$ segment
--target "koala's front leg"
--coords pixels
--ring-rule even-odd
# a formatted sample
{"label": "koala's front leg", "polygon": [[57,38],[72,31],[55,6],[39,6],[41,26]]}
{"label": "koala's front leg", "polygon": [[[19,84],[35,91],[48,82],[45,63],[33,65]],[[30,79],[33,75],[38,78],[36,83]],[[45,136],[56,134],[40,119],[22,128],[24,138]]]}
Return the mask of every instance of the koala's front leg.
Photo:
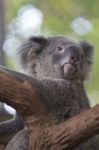
{"label": "koala's front leg", "polygon": [[16,135],[8,144],[5,150],[28,150],[29,145],[28,140],[28,131],[29,130],[25,129],[23,130],[16,134]]}
{"label": "koala's front leg", "polygon": [[0,144],[2,144],[7,145],[8,143],[12,138],[15,134],[24,128],[23,120],[22,119],[19,115],[15,115],[13,119],[3,122],[0,123]]}

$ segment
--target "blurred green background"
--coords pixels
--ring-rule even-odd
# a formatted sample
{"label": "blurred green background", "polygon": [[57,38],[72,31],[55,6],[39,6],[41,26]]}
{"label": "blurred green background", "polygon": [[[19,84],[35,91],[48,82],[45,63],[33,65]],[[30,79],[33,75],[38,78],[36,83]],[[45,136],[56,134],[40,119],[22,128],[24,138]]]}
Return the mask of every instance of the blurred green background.
{"label": "blurred green background", "polygon": [[1,4],[3,9],[3,18],[1,17],[3,24],[1,22],[0,25],[4,33],[1,33],[2,37],[4,35],[3,39],[2,50],[4,54],[5,60],[5,65],[14,69],[18,69],[15,60],[15,53],[17,48],[24,39],[27,38],[32,35],[42,35],[46,36],[61,35],[69,37],[78,40],[84,39],[87,40],[94,45],[95,49],[94,60],[93,70],[91,80],[86,82],[86,86],[87,92],[91,100],[91,104],[93,105],[99,102],[99,97],[99,46],[98,42],[99,38],[99,1],[95,0],[62,0],[6,0],[8,1],[1,0]]}

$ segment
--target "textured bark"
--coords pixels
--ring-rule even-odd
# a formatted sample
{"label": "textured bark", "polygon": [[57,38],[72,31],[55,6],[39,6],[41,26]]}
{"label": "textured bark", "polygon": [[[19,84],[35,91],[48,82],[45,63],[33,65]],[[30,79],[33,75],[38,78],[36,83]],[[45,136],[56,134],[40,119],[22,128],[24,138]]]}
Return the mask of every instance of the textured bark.
{"label": "textured bark", "polygon": [[84,142],[95,135],[99,133],[99,105],[96,106],[83,112],[76,116],[69,119],[63,123],[61,123],[57,125],[53,124],[47,117],[47,116],[43,107],[39,102],[38,99],[39,99],[38,92],[35,85],[36,84],[34,79],[26,75],[11,71],[1,68],[0,71],[0,97],[2,100],[2,102],[5,102],[15,108],[20,114],[23,117],[24,121],[28,127],[29,132],[28,133],[29,146],[28,150],[53,150],[57,149],[58,150],[62,150],[67,149],[65,150],[70,150],[76,147],[81,143]]}
{"label": "textured bark", "polygon": [[[29,132],[29,144],[30,148],[29,150],[49,150],[53,150],[57,149],[58,150],[62,150],[67,149],[65,150],[70,150],[77,147],[80,143],[84,142],[95,135],[99,133],[99,105],[96,106],[88,110],[84,111],[80,114],[73,117],[67,121],[58,125],[46,124],[44,124],[44,120],[42,124],[41,125],[41,121],[37,121],[30,123],[29,121],[29,128],[31,132]],[[31,118],[30,120],[32,120]]]}
{"label": "textured bark", "polygon": [[45,112],[43,106],[39,103],[38,98],[38,94],[37,90],[35,86],[35,82],[33,85],[32,83],[34,80],[30,77],[23,74],[12,71],[2,68],[0,71],[0,101],[4,102],[16,109],[22,117],[25,117],[30,115],[43,116],[45,115]]}

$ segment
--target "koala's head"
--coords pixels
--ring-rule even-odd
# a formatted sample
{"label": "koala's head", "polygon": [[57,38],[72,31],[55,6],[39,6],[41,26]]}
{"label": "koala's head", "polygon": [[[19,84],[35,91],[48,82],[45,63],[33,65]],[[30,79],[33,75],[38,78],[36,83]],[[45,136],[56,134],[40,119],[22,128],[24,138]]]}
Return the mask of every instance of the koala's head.
{"label": "koala's head", "polygon": [[40,78],[50,77],[55,79],[56,78],[63,78],[69,80],[81,80],[81,81],[85,80],[88,76],[91,69],[92,63],[93,47],[88,43],[84,41],[78,43],[72,40],[68,39],[64,37],[52,37],[48,38],[40,37],[31,37],[28,41],[24,42],[19,49],[19,54],[22,66],[25,67],[23,68],[29,71],[29,72],[33,77]]}

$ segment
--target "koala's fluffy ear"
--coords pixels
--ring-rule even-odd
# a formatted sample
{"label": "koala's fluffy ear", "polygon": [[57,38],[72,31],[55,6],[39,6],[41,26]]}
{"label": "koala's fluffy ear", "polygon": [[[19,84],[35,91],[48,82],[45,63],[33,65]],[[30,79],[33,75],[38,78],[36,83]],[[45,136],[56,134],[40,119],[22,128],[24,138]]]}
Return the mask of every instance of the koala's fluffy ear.
{"label": "koala's fluffy ear", "polygon": [[91,44],[85,41],[81,41],[80,44],[80,45],[83,50],[84,56],[86,59],[87,60],[91,63],[92,61],[94,48],[93,47]]}
{"label": "koala's fluffy ear", "polygon": [[38,52],[42,51],[44,47],[45,47],[47,43],[47,39],[43,37],[31,37],[30,39],[29,37],[29,42],[31,42],[33,50],[36,52]]}
{"label": "koala's fluffy ear", "polygon": [[25,56],[27,52],[28,53],[34,52],[32,53],[37,52],[38,53],[43,50],[43,49],[46,45],[47,43],[47,39],[46,39],[43,37],[32,37],[30,38],[26,41],[22,43],[22,45],[18,48],[18,52],[21,53],[23,53]]}
{"label": "koala's fluffy ear", "polygon": [[34,64],[35,60],[35,59],[40,52],[42,52],[42,51],[47,44],[47,39],[43,37],[32,37],[27,40],[28,41],[23,42],[23,43],[18,49],[17,53],[19,58],[19,63],[23,66],[21,67],[27,68],[28,64],[32,63],[32,65]]}

